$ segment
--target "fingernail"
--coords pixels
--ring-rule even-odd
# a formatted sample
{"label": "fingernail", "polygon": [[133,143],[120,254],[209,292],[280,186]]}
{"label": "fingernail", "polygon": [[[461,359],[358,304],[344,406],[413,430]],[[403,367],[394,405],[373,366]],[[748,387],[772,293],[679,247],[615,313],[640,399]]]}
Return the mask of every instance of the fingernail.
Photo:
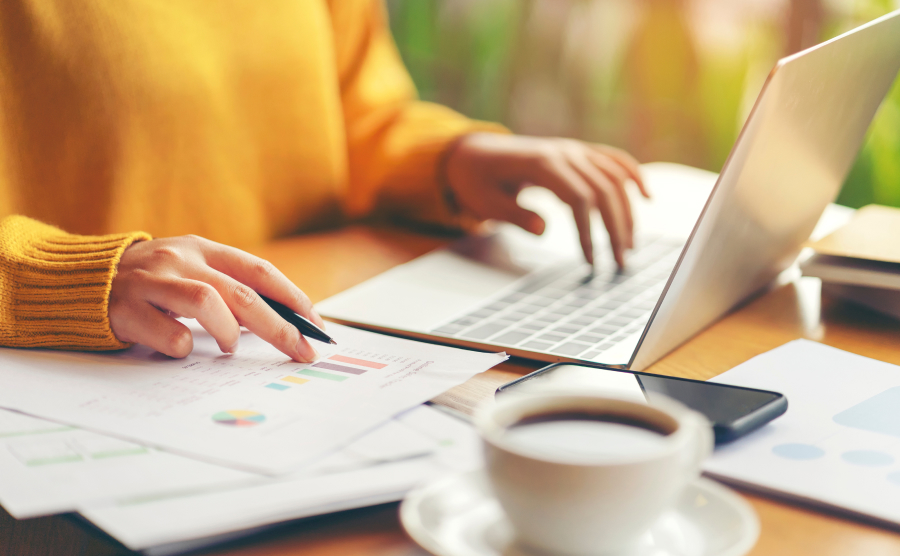
{"label": "fingernail", "polygon": [[317,351],[309,343],[304,337],[301,337],[296,346],[297,352],[302,362],[308,363],[317,359],[319,355]]}

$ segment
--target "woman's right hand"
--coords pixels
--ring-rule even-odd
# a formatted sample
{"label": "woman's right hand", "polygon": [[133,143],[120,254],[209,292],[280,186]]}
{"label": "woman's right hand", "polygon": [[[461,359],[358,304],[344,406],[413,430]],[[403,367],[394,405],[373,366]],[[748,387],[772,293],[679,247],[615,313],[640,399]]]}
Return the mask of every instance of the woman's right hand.
{"label": "woman's right hand", "polygon": [[296,361],[309,362],[317,357],[316,351],[297,329],[282,318],[263,301],[258,293],[278,301],[322,327],[324,323],[313,307],[308,297],[269,262],[237,249],[194,236],[182,236],[138,242],[128,247],[122,255],[111,289],[108,314],[112,330],[118,340],[143,344],[171,357],[183,358],[193,350],[193,340],[189,328],[175,319],[179,316],[194,318],[215,338],[221,350],[227,354],[237,350],[241,324]]}

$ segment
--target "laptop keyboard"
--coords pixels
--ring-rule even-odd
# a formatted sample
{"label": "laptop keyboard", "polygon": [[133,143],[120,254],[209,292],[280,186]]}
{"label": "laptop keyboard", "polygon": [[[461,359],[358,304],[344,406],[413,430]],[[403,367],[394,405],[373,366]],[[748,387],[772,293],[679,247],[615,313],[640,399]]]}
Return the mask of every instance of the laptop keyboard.
{"label": "laptop keyboard", "polygon": [[683,243],[660,238],[647,241],[629,254],[627,267],[620,272],[615,270],[597,270],[591,275],[588,266],[584,263],[559,266],[530,275],[511,291],[507,291],[476,309],[432,330],[436,334],[484,343],[567,357],[593,360],[627,337],[644,328],[674,266]]}

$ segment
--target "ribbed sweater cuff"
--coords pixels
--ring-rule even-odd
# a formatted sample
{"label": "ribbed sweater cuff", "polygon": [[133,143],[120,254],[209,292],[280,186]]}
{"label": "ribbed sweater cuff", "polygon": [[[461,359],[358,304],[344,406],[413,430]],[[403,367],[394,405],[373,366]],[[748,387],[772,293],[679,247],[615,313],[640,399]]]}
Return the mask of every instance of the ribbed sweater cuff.
{"label": "ribbed sweater cuff", "polygon": [[7,313],[0,324],[5,330],[0,330],[6,345],[81,350],[104,350],[121,349],[131,345],[120,341],[112,334],[108,314],[109,294],[118,263],[125,249],[136,241],[152,239],[150,235],[140,232],[99,236],[83,236],[68,234],[58,229],[20,217],[12,217],[19,221],[4,221],[0,249],[14,248],[14,252],[5,253],[0,263],[7,267],[1,271],[8,284],[0,289],[0,296],[12,296],[0,301]]}

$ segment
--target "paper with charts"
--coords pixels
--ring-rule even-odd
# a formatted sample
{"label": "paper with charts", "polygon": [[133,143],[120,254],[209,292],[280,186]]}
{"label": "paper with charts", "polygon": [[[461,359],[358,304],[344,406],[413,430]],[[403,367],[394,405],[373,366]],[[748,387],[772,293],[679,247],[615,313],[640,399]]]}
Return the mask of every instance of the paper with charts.
{"label": "paper with charts", "polygon": [[715,382],[779,391],[788,397],[788,412],[745,438],[717,449],[704,470],[717,476],[884,520],[900,523],[900,367],[860,356],[807,340],[796,340],[752,359],[715,378]]}
{"label": "paper with charts", "polygon": [[469,423],[423,404],[398,416],[391,422],[410,433],[417,431],[428,447],[428,454],[370,465],[340,469],[312,476],[294,473],[235,488],[210,489],[181,495],[124,500],[114,504],[82,504],[78,510],[83,516],[133,550],[153,549],[149,553],[178,553],[216,542],[235,533],[292,519],[400,500],[412,487],[450,473],[473,470],[483,465],[480,437]]}
{"label": "paper with charts", "polygon": [[14,517],[18,519],[75,511],[88,504],[93,507],[116,505],[131,507],[139,503],[190,496],[196,497],[206,493],[289,480],[307,479],[311,481],[323,475],[350,471],[397,460],[407,460],[432,454],[437,447],[434,440],[417,429],[411,418],[434,421],[432,414],[440,411],[419,405],[386,422],[339,450],[297,471],[275,478],[212,464],[108,436],[6,410],[0,410],[0,504]]}
{"label": "paper with charts", "polygon": [[243,332],[237,354],[222,355],[212,338],[190,320],[194,334],[194,351],[186,359],[174,360],[139,345],[119,353],[78,353],[44,350],[0,349],[0,406],[234,468],[277,475],[313,462],[394,416],[437,395],[508,358],[505,354],[487,354],[411,341],[330,324],[328,330],[339,344],[334,346],[313,342],[322,356],[315,364],[297,364],[251,333]]}

